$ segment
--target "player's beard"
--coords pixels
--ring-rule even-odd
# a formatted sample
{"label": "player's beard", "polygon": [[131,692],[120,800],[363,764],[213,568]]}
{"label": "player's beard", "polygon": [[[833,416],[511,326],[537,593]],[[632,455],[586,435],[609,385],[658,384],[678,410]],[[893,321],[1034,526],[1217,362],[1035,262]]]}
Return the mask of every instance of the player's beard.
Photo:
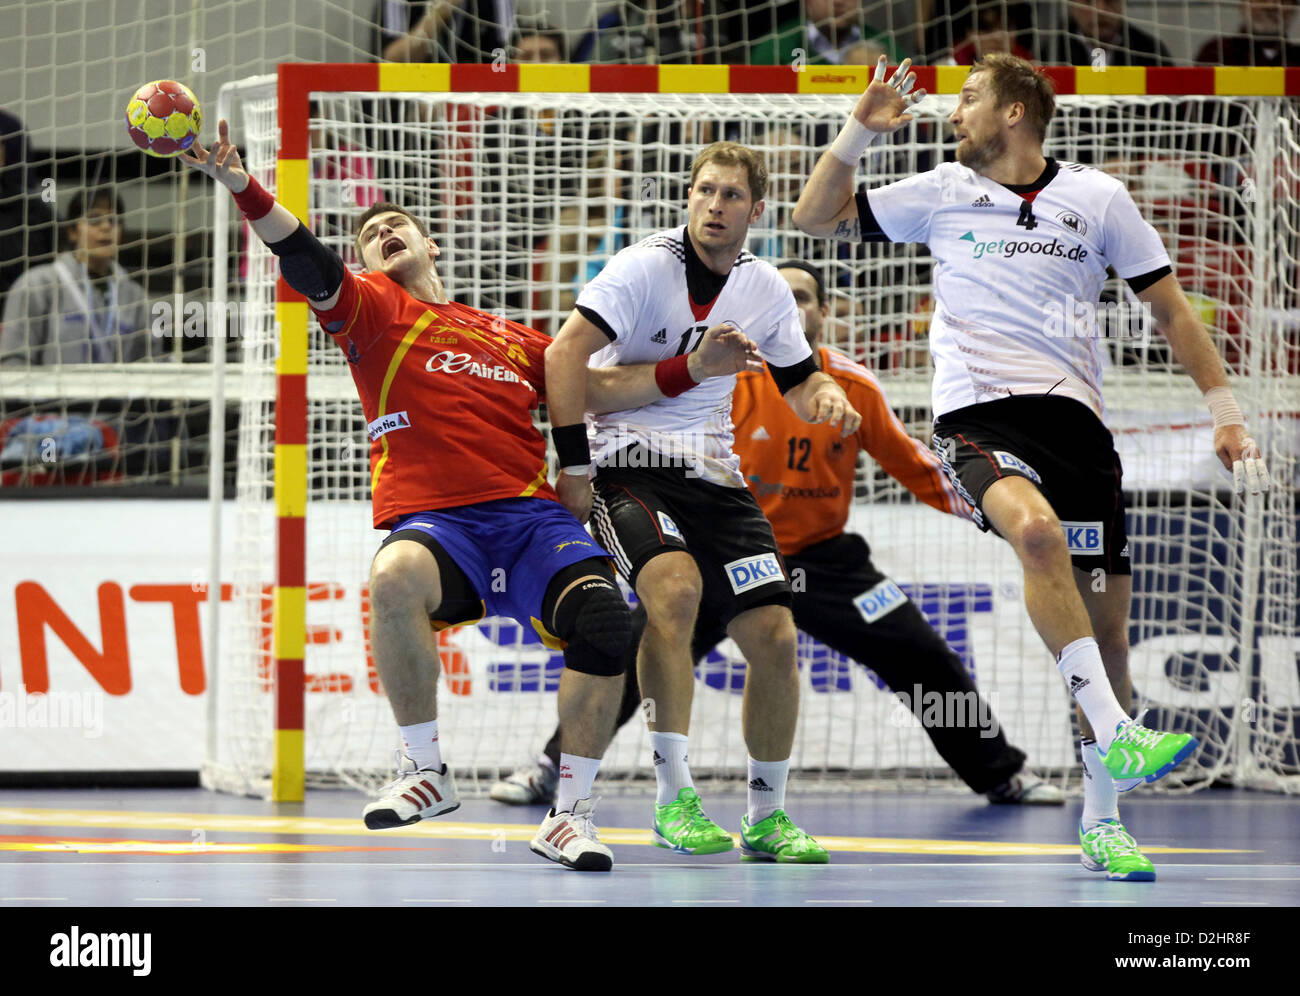
{"label": "player's beard", "polygon": [[975,145],[968,136],[964,143],[959,143],[957,151],[957,159],[960,164],[979,173],[1006,153],[1007,147],[1006,138],[1000,133],[995,133],[980,145]]}

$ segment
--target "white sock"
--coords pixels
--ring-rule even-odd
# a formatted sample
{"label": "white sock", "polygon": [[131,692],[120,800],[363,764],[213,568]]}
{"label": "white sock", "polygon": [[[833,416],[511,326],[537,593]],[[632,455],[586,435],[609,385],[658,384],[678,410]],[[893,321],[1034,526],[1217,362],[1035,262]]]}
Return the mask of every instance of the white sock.
{"label": "white sock", "polygon": [[693,787],[687,759],[688,738],[685,734],[652,732],[651,736],[654,766],[657,782],[657,804],[665,805],[675,801],[682,788]]}
{"label": "white sock", "polygon": [[775,810],[784,808],[784,800],[789,764],[789,759],[773,762],[762,762],[748,757],[748,821],[751,826],[771,815]]}
{"label": "white sock", "polygon": [[1090,636],[1072,642],[1062,650],[1057,663],[1058,669],[1067,682],[1070,692],[1083,710],[1096,735],[1099,748],[1103,753],[1108,751],[1115,736],[1117,725],[1129,718],[1115,696],[1106,673],[1096,641]]}
{"label": "white sock", "polygon": [[443,764],[441,759],[438,738],[438,724],[436,720],[430,722],[399,727],[404,743],[406,756],[414,762],[418,770],[428,770],[441,771]]}
{"label": "white sock", "polygon": [[587,758],[562,752],[560,761],[558,781],[554,806],[556,812],[573,812],[577,802],[590,797],[593,783],[601,762],[600,758]]}
{"label": "white sock", "polygon": [[1118,793],[1111,775],[1102,762],[1096,741],[1085,738],[1080,741],[1084,772],[1084,803],[1081,823],[1085,831],[1094,827],[1102,820],[1118,820]]}

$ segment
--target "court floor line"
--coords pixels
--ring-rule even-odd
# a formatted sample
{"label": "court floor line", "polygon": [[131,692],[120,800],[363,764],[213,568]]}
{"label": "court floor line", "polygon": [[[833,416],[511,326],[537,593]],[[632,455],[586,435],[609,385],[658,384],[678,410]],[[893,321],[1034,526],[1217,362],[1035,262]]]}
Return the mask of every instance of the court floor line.
{"label": "court floor line", "polygon": [[[1014,872],[1037,867],[1058,869],[1077,865],[1077,850],[1075,860],[1002,862],[996,861],[964,861],[904,862],[836,864],[800,866],[799,874],[838,873],[854,868],[869,871],[874,868],[898,869],[913,868],[971,869],[994,868]],[[528,869],[552,867],[541,858],[532,861],[512,862],[391,862],[379,864],[373,861],[310,861],[313,874],[334,869],[342,871],[358,868],[398,868],[408,871],[424,869],[430,871]],[[735,868],[750,869],[751,874],[781,874],[782,866],[771,863],[747,863],[736,860],[706,863],[684,858],[680,861],[652,862],[619,861],[616,855],[615,868],[673,869]],[[152,861],[130,857],[125,859],[75,861],[56,859],[59,867],[162,867],[175,868],[178,860]],[[1217,869],[1237,871],[1286,867],[1266,864],[1206,864],[1181,862],[1167,867],[1184,871],[1194,869]],[[210,863],[214,868],[241,867],[266,868],[269,863],[281,864],[272,856],[260,861],[215,859]],[[29,859],[12,861],[0,860],[0,867],[13,866],[33,867],[33,860]],[[1245,877],[1243,881],[1271,881],[1267,878]]]}
{"label": "court floor line", "polygon": [[[529,841],[537,830],[533,824],[426,821],[407,827],[379,832],[366,832],[355,818],[272,817],[228,814],[26,808],[0,808],[0,825],[23,826],[174,830],[189,834],[201,829],[207,837],[216,832],[260,834],[327,835],[363,837],[374,843],[387,839]],[[853,853],[941,854],[955,856],[998,856],[1077,855],[1078,844],[832,836],[818,835],[818,840],[830,851]],[[601,827],[601,840],[612,846],[653,846],[650,830],[640,828]],[[1168,847],[1143,843],[1145,854],[1209,854],[1256,853],[1240,849]]]}

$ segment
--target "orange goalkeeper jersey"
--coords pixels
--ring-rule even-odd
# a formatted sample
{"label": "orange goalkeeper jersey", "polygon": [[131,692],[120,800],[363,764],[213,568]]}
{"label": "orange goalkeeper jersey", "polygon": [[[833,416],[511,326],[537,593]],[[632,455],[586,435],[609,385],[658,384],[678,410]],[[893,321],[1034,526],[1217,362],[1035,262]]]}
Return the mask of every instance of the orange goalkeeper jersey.
{"label": "orange goalkeeper jersey", "polygon": [[820,368],[838,382],[863,420],[855,436],[842,439],[840,426],[806,423],[790,409],[768,371],[740,373],[733,398],[732,418],[735,426],[735,446],[746,481],[772,525],[781,552],[788,555],[843,533],[852,497],[857,454],[864,449],[879,465],[927,505],[967,518],[971,512],[943,474],[938,457],[908,434],[888,404],[873,373],[839,352],[823,347],[819,351]]}
{"label": "orange goalkeeper jersey", "polygon": [[558,498],[547,481],[545,441],[530,417],[544,391],[544,352],[551,338],[529,328],[456,303],[431,304],[417,300],[384,274],[347,274],[334,308],[316,312],[321,323],[345,353],[360,397],[371,442],[371,478],[374,527],[383,529],[403,514],[517,497]]}

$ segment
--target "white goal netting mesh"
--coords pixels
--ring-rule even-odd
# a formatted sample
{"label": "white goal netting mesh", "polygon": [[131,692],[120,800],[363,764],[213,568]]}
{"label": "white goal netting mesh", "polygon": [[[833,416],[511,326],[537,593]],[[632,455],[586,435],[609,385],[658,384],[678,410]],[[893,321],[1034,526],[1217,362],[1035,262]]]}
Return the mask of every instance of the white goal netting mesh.
{"label": "white goal netting mesh", "polygon": [[[1174,790],[1222,780],[1293,791],[1300,780],[1295,463],[1300,367],[1300,121],[1294,103],[1260,98],[1172,97],[1064,97],[1047,139],[1049,155],[1106,169],[1127,181],[1141,210],[1163,235],[1180,280],[1221,348],[1242,407],[1279,485],[1263,500],[1236,501],[1212,451],[1210,416],[1121,281],[1109,281],[1098,321],[1106,333],[1108,420],[1124,463],[1135,577],[1130,642],[1136,706],[1150,708],[1149,725],[1197,734],[1199,753],[1166,781]],[[439,269],[452,298],[555,333],[582,286],[617,249],[683,221],[688,165],[703,144],[728,138],[765,150],[772,175],[766,209],[749,247],[765,259],[804,258],[821,268],[833,299],[828,341],[875,370],[905,425],[928,440],[930,367],[926,346],[931,261],[922,246],[854,246],[801,236],[788,222],[799,189],[851,104],[851,97],[633,94],[320,94],[311,103],[311,228],[351,262],[351,218],[378,198],[399,202],[425,218],[443,250]],[[307,750],[308,780],[372,785],[387,776],[397,732],[367,654],[364,579],[381,535],[370,530],[366,425],[341,354],[313,322],[309,374]],[[1020,570],[1006,544],[919,504],[871,463],[863,463],[850,526],[869,540],[876,563],[904,587],[970,668],[1008,738],[1062,785],[1073,779],[1077,735],[1064,685],[1024,614]],[[234,608],[226,613],[215,682],[220,705],[216,755],[208,768],[252,789],[267,775],[273,731],[269,591],[275,572],[272,481],[276,340],[273,260],[255,240],[243,250],[245,330],[238,466],[239,505]],[[445,755],[470,790],[531,759],[553,731],[560,658],[508,620],[491,620],[441,636],[440,726]],[[801,712],[793,763],[799,784],[954,784],[918,722],[865,668],[801,637]],[[745,662],[725,643],[698,665],[690,752],[694,772],[727,776],[745,771],[739,707]],[[867,159],[871,185],[898,179],[944,160],[946,133],[934,117],[924,116]],[[275,190],[276,116],[274,96],[245,93],[232,126],[252,171]],[[649,775],[645,726],[638,716],[619,733],[601,770],[608,781]]]}

